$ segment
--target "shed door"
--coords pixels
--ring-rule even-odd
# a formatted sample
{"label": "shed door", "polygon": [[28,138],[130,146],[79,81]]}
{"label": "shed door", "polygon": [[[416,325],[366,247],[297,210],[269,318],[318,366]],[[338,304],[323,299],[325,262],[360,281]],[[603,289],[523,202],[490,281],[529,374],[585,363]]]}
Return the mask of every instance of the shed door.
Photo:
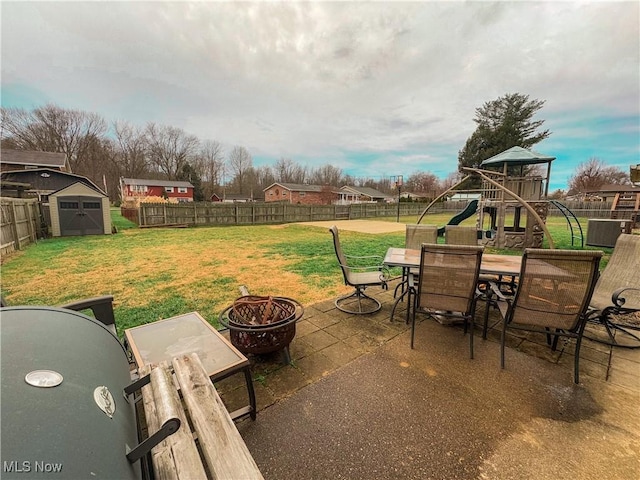
{"label": "shed door", "polygon": [[91,235],[104,234],[104,227],[102,207],[102,202],[100,197],[77,196],[68,196],[64,197],[58,197],[58,205],[61,236],[84,235]]}

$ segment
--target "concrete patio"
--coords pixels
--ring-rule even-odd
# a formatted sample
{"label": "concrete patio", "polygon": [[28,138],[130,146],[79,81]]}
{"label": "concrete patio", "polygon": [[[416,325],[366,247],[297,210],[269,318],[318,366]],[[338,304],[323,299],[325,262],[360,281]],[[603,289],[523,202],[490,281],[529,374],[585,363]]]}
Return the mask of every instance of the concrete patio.
{"label": "concrete patio", "polygon": [[[585,339],[581,350],[580,385],[573,384],[573,342],[561,343],[555,353],[550,350],[543,337],[510,336],[505,371],[499,368],[499,331],[492,329],[486,342],[476,331],[475,360],[468,359],[468,338],[459,326],[446,326],[420,315],[414,351],[409,348],[409,329],[400,310],[392,324],[389,319],[394,285],[387,291],[371,288],[384,305],[378,314],[359,317],[338,312],[332,299],[307,307],[291,346],[292,365],[282,365],[279,354],[251,357],[258,407],[257,421],[243,421],[237,426],[266,479],[309,479],[332,478],[359,479],[413,478],[418,479],[544,479],[548,478],[613,479],[640,478],[640,351],[608,347]],[[241,375],[216,384],[229,408],[241,407],[247,400]],[[481,320],[485,305],[479,304],[476,319]]]}

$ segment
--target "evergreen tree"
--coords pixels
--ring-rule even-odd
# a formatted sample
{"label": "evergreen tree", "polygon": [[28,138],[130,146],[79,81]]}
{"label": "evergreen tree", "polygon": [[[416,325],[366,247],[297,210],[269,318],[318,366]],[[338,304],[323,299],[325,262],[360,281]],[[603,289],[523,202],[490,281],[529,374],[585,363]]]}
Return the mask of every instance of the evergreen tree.
{"label": "evergreen tree", "polygon": [[193,185],[194,189],[194,201],[205,201],[204,193],[200,176],[198,174],[194,168],[187,162],[182,167],[177,176],[177,180],[185,181],[189,182]]}
{"label": "evergreen tree", "polygon": [[495,100],[487,102],[481,107],[477,108],[474,121],[477,125],[476,129],[459,152],[458,163],[459,171],[464,167],[478,168],[481,162],[514,146],[518,146],[529,149],[536,144],[549,136],[551,132],[549,130],[537,131],[545,121],[531,119],[544,104],[542,100],[530,100],[528,95],[516,94],[507,94]]}

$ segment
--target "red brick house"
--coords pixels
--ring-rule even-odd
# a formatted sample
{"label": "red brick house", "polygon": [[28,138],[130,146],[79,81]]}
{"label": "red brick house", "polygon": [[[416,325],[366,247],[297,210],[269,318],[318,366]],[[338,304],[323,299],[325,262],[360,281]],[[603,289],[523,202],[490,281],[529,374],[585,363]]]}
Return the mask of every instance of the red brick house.
{"label": "red brick house", "polygon": [[338,198],[338,194],[329,186],[283,183],[275,183],[264,189],[265,197],[265,202],[273,202],[277,201],[295,204],[326,205],[331,205]]}
{"label": "red brick house", "polygon": [[193,202],[193,192],[194,188],[192,184],[185,181],[157,180],[120,178],[120,185],[122,201],[124,202],[146,197],[151,196],[174,198],[181,202]]}

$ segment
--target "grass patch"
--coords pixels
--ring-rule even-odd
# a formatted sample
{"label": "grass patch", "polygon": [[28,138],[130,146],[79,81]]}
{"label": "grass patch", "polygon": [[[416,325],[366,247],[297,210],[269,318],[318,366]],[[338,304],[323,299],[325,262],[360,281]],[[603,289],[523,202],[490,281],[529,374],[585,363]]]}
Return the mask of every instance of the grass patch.
{"label": "grass patch", "polygon": [[[6,258],[2,267],[2,293],[10,304],[54,305],[94,296],[110,294],[115,297],[115,310],[120,330],[157,320],[197,310],[211,323],[217,326],[217,315],[239,295],[239,285],[246,285],[253,294],[292,297],[306,305],[347,292],[334,253],[331,235],[327,229],[295,224],[291,225],[202,227],[183,229],[146,229],[122,228],[117,234],[106,236],[66,237],[44,240]],[[342,246],[345,254],[362,256],[373,255],[383,256],[390,246],[404,246],[404,232],[377,235],[345,231],[341,231]],[[571,240],[564,218],[550,217],[548,225],[558,248],[570,248]],[[452,217],[451,213],[426,216],[422,223],[442,225]],[[113,215],[114,223],[125,221],[116,210]],[[416,218],[403,218],[403,223],[415,223]],[[603,268],[612,249],[602,249],[608,254],[602,263]],[[504,253],[520,254],[519,250]]]}

